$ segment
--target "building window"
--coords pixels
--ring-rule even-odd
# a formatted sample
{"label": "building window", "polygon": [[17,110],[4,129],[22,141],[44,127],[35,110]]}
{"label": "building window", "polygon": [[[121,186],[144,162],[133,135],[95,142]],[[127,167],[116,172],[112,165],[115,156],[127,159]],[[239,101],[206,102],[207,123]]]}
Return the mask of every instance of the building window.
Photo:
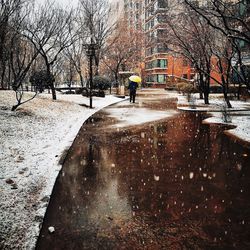
{"label": "building window", "polygon": [[166,23],[167,19],[167,16],[163,13],[159,13],[157,16],[158,23]]}
{"label": "building window", "polygon": [[157,74],[157,82],[160,83],[166,83],[166,75],[162,74]]}
{"label": "building window", "polygon": [[166,67],[167,69],[167,60],[165,59],[158,59],[157,62],[157,67],[165,69]]}
{"label": "building window", "polygon": [[158,0],[158,8],[167,8],[168,6],[168,1],[166,0]]}
{"label": "building window", "polygon": [[153,48],[151,47],[149,48],[147,48],[146,51],[146,56],[149,56],[153,54]]}
{"label": "building window", "polygon": [[167,45],[163,44],[159,45],[158,45],[156,49],[157,51],[157,53],[165,53],[169,50],[168,49]]}

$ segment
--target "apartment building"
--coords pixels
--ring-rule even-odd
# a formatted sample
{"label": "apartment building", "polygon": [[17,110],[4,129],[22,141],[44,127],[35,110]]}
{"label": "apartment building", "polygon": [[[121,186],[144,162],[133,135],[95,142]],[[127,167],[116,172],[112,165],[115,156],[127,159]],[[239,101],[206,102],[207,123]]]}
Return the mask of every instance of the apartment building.
{"label": "apartment building", "polygon": [[[169,3],[173,4],[173,1],[163,0],[124,0],[124,15],[129,27],[135,30],[142,31],[144,35],[140,38],[144,40],[144,46],[142,50],[144,60],[139,66],[139,70],[142,76],[144,85],[146,86],[161,87],[165,87],[169,77],[183,78],[190,79],[194,77],[194,74],[192,69],[188,62],[176,54],[170,52],[164,38],[166,34],[166,13],[169,8]],[[177,2],[179,0],[173,0]]]}
{"label": "apartment building", "polygon": [[111,26],[116,23],[119,19],[123,18],[124,14],[124,1],[118,0],[109,0],[110,8],[109,25]]}
{"label": "apartment building", "polygon": [[[166,14],[170,9],[172,12],[172,5],[174,4],[178,5],[179,1],[177,0],[124,0],[124,16],[127,21],[128,25],[131,29],[142,31],[144,35],[140,38],[144,40],[144,45],[142,49],[143,57],[142,62],[138,62],[139,70],[129,69],[132,71],[140,71],[145,86],[161,87],[165,87],[169,79],[192,80],[195,76],[195,70],[189,61],[177,54],[176,54],[169,50],[166,37],[167,32],[166,24],[167,18]],[[242,43],[242,51],[244,54],[244,61],[248,64],[249,53],[246,53],[250,50]],[[209,1],[201,0],[193,0],[200,6],[207,6]],[[239,2],[248,2],[245,0],[241,1],[237,0],[227,0],[234,4],[238,3],[240,8],[243,8]],[[219,80],[220,76],[213,71],[213,77]],[[178,11],[178,7],[177,9],[174,11]]]}
{"label": "apartment building", "polygon": [[176,79],[189,80],[193,79],[195,75],[194,70],[189,62],[179,55],[169,50],[167,42],[167,28],[166,23],[168,18],[166,14],[168,11],[176,12],[180,11],[181,6],[178,0],[174,0],[170,1],[166,0],[158,0],[154,1],[150,0],[145,0],[145,23],[146,43],[145,45],[146,49],[145,58],[145,74],[146,76],[145,81],[147,86],[163,87],[171,80]]}
{"label": "apartment building", "polygon": [[143,29],[144,17],[143,13],[144,11],[144,0],[124,0],[124,15],[127,21],[129,28],[134,29],[132,30],[137,30],[141,31]]}

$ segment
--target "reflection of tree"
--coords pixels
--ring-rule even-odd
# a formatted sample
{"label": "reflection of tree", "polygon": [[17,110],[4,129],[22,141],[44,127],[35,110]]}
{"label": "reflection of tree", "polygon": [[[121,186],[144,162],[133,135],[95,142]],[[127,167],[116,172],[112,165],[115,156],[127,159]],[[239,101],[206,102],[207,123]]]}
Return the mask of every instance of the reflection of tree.
{"label": "reflection of tree", "polygon": [[[219,159],[218,155],[220,142],[225,139],[217,128],[210,127],[201,125],[201,116],[183,114],[178,117],[161,123],[156,123],[138,128],[117,131],[98,128],[91,123],[86,124],[82,133],[77,139],[63,169],[65,176],[61,175],[60,180],[62,185],[57,188],[57,196],[53,204],[53,213],[58,213],[55,220],[44,226],[44,233],[51,224],[66,231],[72,232],[71,224],[82,226],[79,233],[85,233],[89,229],[84,225],[89,225],[94,234],[98,231],[106,232],[102,222],[112,230],[113,223],[109,224],[109,219],[116,223],[117,215],[122,225],[123,234],[120,239],[142,236],[142,232],[150,233],[155,229],[152,239],[160,242],[168,234],[168,230],[175,229],[179,232],[184,224],[191,237],[197,237],[197,241],[204,242],[201,238],[205,233],[209,236],[217,235],[231,224],[227,231],[241,237],[242,231],[238,224],[228,222],[229,217],[231,220],[249,218],[249,171],[240,176],[234,170],[227,175],[227,163],[232,169],[236,163],[245,164],[246,170],[250,163],[249,155],[244,162],[242,156],[244,150],[231,142],[227,142],[229,146],[224,149],[229,152]],[[204,178],[200,172],[199,168],[209,168],[209,175],[214,178]],[[129,227],[132,221],[138,223],[139,230]],[[134,220],[130,220],[130,211],[134,212]],[[158,141],[157,147],[154,147],[154,138]],[[64,207],[63,211],[58,211],[59,206]],[[129,229],[129,235],[125,232],[127,225]],[[195,174],[190,180],[190,172]],[[107,221],[106,214],[111,215]],[[211,175],[216,172],[216,178]],[[155,176],[160,177],[156,181]],[[245,190],[241,194],[240,189]],[[57,225],[62,221],[63,225]]]}
{"label": "reflection of tree", "polygon": [[84,176],[87,177],[93,178],[96,177],[97,172],[97,168],[94,162],[95,157],[94,156],[94,147],[93,143],[90,138],[88,145],[88,152],[86,158],[86,165],[84,173]]}

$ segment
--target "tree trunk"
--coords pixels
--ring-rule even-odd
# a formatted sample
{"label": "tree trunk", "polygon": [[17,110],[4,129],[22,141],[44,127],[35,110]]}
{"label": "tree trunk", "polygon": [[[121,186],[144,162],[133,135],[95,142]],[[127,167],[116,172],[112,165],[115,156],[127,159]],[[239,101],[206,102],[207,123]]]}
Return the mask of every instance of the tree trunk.
{"label": "tree trunk", "polygon": [[228,93],[228,83],[225,79],[223,74],[221,78],[222,82],[222,86],[224,98],[228,108],[232,108],[232,106],[229,100]]}
{"label": "tree trunk", "polygon": [[17,104],[12,106],[11,111],[15,111],[20,105],[20,103]]}
{"label": "tree trunk", "polygon": [[237,99],[240,100],[241,88],[241,84],[239,82],[239,85],[237,93]]}
{"label": "tree trunk", "polygon": [[204,93],[204,102],[205,104],[209,104],[209,94],[206,90]]}
{"label": "tree trunk", "polygon": [[118,83],[118,73],[116,71],[115,76],[115,81],[117,85]]}
{"label": "tree trunk", "polygon": [[[58,99],[56,97],[56,93],[55,89],[54,82],[52,79],[50,83],[49,84],[49,85],[51,89],[52,95],[52,99],[54,100]],[[51,73],[50,66],[51,66],[47,60],[45,60],[47,69],[47,75],[49,78],[52,74]]]}
{"label": "tree trunk", "polygon": [[78,72],[78,73],[80,77],[81,86],[84,87],[83,78],[83,77],[81,73],[82,72]]}
{"label": "tree trunk", "polygon": [[95,62],[95,76],[99,76],[99,56],[97,55],[94,56]]}
{"label": "tree trunk", "polygon": [[5,69],[2,65],[1,70],[2,70],[1,75],[1,83],[0,87],[3,89],[5,89],[4,83]]}
{"label": "tree trunk", "polygon": [[228,97],[227,92],[224,92],[224,87],[223,90],[224,98],[228,108],[232,108],[232,106]]}
{"label": "tree trunk", "polygon": [[52,93],[52,99],[55,100],[56,100],[56,93],[53,81],[50,85]]}

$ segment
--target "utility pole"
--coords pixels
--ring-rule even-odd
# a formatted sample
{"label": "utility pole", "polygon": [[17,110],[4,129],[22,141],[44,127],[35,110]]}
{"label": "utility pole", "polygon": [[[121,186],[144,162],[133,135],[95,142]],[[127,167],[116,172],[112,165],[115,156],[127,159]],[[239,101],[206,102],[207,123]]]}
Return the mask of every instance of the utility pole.
{"label": "utility pole", "polygon": [[89,103],[90,101],[89,107],[92,108],[93,108],[92,102],[92,98],[93,80],[93,57],[95,56],[95,52],[97,48],[97,44],[94,41],[94,37],[93,20],[93,14],[91,13],[89,18],[90,32],[90,42],[89,44],[85,44],[83,45],[86,50],[86,54],[89,58]]}

